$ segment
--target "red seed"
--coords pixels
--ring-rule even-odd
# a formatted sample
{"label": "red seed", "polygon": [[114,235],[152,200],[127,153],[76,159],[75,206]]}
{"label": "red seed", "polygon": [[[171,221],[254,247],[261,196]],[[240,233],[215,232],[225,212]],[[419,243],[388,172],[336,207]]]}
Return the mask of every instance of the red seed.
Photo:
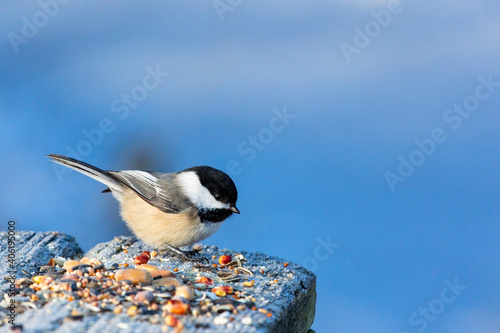
{"label": "red seed", "polygon": [[229,263],[230,261],[231,263],[232,257],[228,255],[223,255],[219,257],[219,263],[225,265]]}
{"label": "red seed", "polygon": [[227,295],[233,294],[233,287],[229,286],[219,286],[214,288],[213,287],[212,292],[214,292],[214,294],[217,290],[224,291]]}
{"label": "red seed", "polygon": [[149,251],[144,251],[143,253],[138,256],[134,258],[136,265],[138,265],[147,264],[151,257]]}
{"label": "red seed", "polygon": [[201,283],[208,287],[209,286],[214,285],[213,280],[207,277],[203,276],[202,276],[195,280],[196,283]]}
{"label": "red seed", "polygon": [[189,304],[187,304],[179,300],[169,300],[166,306],[166,310],[171,313],[176,314],[183,315],[187,313],[190,307]]}
{"label": "red seed", "polygon": [[179,321],[175,316],[171,315],[167,315],[165,318],[165,324],[168,326],[172,327],[176,327],[179,323]]}

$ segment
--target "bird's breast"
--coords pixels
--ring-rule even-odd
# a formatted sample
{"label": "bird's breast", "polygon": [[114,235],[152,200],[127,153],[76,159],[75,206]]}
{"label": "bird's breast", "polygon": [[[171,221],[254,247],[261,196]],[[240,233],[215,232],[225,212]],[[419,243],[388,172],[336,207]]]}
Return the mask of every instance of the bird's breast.
{"label": "bird's breast", "polygon": [[137,195],[134,191],[128,190],[124,194],[121,200],[121,214],[124,221],[137,237],[149,245],[158,248],[165,244],[176,247],[191,245],[207,238],[220,228],[221,223],[201,222],[201,218],[198,210],[194,208],[190,208],[177,214],[166,213],[151,205]]}

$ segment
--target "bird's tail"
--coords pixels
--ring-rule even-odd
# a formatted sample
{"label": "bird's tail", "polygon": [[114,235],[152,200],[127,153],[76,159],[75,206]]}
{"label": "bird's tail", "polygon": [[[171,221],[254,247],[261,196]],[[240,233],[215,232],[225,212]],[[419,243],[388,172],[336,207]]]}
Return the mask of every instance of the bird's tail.
{"label": "bird's tail", "polygon": [[98,168],[78,160],[64,156],[55,154],[46,155],[51,158],[53,162],[57,163],[75,170],[100,182],[104,184],[109,187],[114,194],[122,194],[124,185],[119,182],[114,176],[107,171],[102,170]]}

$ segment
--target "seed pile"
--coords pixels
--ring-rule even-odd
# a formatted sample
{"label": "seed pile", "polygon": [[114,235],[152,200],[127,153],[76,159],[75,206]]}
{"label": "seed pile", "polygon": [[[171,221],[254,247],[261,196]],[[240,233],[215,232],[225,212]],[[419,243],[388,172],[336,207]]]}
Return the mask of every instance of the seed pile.
{"label": "seed pile", "polygon": [[50,302],[65,301],[71,305],[73,310],[65,320],[76,321],[88,316],[103,313],[112,313],[116,316],[127,316],[132,319],[161,325],[163,330],[181,332],[186,325],[203,328],[212,324],[219,325],[229,325],[237,320],[240,325],[262,325],[280,309],[272,308],[272,300],[256,297],[264,289],[269,289],[293,279],[294,275],[286,262],[281,263],[279,271],[271,272],[263,266],[248,266],[244,255],[197,245],[192,247],[210,260],[208,264],[186,264],[170,257],[168,253],[153,251],[133,252],[137,251],[125,245],[119,248],[123,262],[103,263],[104,258],[88,257],[77,260],[54,258],[36,272],[25,272],[26,277],[20,278],[15,281],[16,294],[15,299],[19,313],[30,308],[40,308]]}

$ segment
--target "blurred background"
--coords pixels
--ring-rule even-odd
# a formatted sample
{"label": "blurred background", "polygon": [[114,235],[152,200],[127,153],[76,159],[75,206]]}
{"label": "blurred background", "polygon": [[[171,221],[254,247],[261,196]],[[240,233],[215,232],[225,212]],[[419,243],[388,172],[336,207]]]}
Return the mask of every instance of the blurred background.
{"label": "blurred background", "polygon": [[309,267],[318,277],[317,315],[313,327],[317,332],[500,332],[499,173],[500,149],[500,4],[495,1],[370,1],[364,0],[312,1],[259,1],[227,0],[158,2],[44,0],[0,3],[0,113],[1,162],[0,215],[5,230],[8,219],[15,219],[18,229],[42,231],[53,230],[74,235],[84,250],[128,232],[118,214],[118,206],[111,195],[99,193],[106,187],[94,180],[49,162],[45,154],[54,153],[76,157],[106,170],[140,169],[171,172],[197,165],[210,165],[230,173],[240,192],[238,206],[243,214],[229,218],[217,233],[203,242],[236,250],[261,251]]}

